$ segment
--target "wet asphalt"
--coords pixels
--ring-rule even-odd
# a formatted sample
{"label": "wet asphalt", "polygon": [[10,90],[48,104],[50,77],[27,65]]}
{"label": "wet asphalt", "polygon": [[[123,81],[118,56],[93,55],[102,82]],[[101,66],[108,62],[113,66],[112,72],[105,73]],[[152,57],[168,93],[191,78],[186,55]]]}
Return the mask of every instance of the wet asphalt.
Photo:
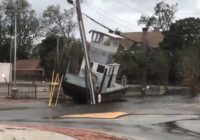
{"label": "wet asphalt", "polygon": [[[124,136],[130,139],[147,140],[200,140],[200,121],[199,117],[200,113],[200,97],[192,98],[187,95],[154,96],[140,97],[130,96],[130,94],[123,99],[119,101],[104,103],[96,105],[92,105],[76,104],[71,101],[65,101],[59,104],[55,107],[48,108],[48,102],[45,100],[10,100],[0,99],[0,122],[3,123],[36,124],[54,125],[57,126],[75,128],[87,129],[96,131],[100,131],[112,134],[118,136]],[[129,113],[129,115],[115,119],[98,119],[82,118],[76,119],[74,118],[60,119],[59,116],[69,114],[97,113],[108,112],[114,112],[116,111],[125,112]]]}

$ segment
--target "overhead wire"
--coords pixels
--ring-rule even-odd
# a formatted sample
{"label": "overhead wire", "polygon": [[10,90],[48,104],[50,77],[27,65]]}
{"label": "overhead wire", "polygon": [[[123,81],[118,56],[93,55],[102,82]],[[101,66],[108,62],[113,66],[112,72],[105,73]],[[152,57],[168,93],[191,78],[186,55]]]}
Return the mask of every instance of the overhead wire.
{"label": "overhead wire", "polygon": [[133,24],[128,22],[128,21],[125,20],[110,14],[104,10],[103,10],[100,8],[94,5],[87,1],[86,0],[83,4],[89,8],[95,11],[95,13],[96,13],[101,16],[106,17],[111,20],[114,21],[114,22],[122,27],[122,26],[127,29],[128,27],[128,30],[132,30],[133,29],[129,26],[133,26]]}
{"label": "overhead wire", "polygon": [[[134,11],[140,12],[144,12],[143,11],[136,8],[131,7],[131,6],[124,3],[120,1],[116,0],[114,2],[120,5],[126,7],[124,8],[128,8]],[[135,4],[135,3],[134,2],[134,4]]]}
{"label": "overhead wire", "polygon": [[[152,11],[153,7],[153,6],[147,3],[142,3],[142,7],[141,4],[138,3],[134,1],[130,0],[130,2],[136,5],[137,6],[138,6],[143,9],[145,10],[149,9],[147,10]],[[119,0],[117,0],[117,1],[118,1]]]}
{"label": "overhead wire", "polygon": [[117,25],[122,28],[124,28],[128,30],[132,30],[133,29],[129,27],[121,22],[119,21],[121,20],[116,20],[116,17],[115,19],[102,12],[99,11],[95,8],[90,5],[89,5],[85,3],[84,5],[89,8],[93,10],[94,11],[96,11],[94,12],[103,18],[103,19],[108,21],[111,22],[112,20],[112,26],[113,24],[113,23]]}
{"label": "overhead wire", "polygon": [[[132,30],[128,28],[119,24],[120,23],[116,23],[116,21],[113,21],[115,20],[109,18],[102,14],[99,14],[95,12],[95,14],[98,14],[98,19],[104,22],[105,23],[107,23],[109,27],[113,27],[121,29],[130,30]],[[84,17],[86,16],[83,17],[85,21],[85,18],[87,20],[89,19]]]}
{"label": "overhead wire", "polygon": [[97,21],[89,16],[85,14],[82,14],[94,22],[101,26],[109,31],[109,33],[113,33],[114,34],[122,37],[128,40],[133,42],[134,43],[139,43],[134,40],[123,35],[120,31],[116,30],[115,31],[108,27]]}
{"label": "overhead wire", "polygon": [[120,18],[114,15],[109,14],[109,12],[104,10],[99,7],[96,6],[87,0],[84,1],[89,4],[95,8],[96,8],[107,15],[108,15],[117,19],[118,19],[123,23],[130,24],[131,26],[134,24],[127,22],[129,21],[122,19],[124,18]]}

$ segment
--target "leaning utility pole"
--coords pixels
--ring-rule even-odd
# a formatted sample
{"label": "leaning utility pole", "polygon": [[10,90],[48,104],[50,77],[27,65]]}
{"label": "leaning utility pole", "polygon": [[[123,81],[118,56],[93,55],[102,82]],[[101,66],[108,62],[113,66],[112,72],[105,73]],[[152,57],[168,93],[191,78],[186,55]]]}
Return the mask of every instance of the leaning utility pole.
{"label": "leaning utility pole", "polygon": [[80,1],[78,0],[76,0],[76,9],[77,13],[78,21],[80,32],[81,37],[84,49],[84,56],[86,64],[86,70],[89,80],[90,94],[90,98],[91,104],[96,104],[95,95],[94,87],[92,79],[92,75],[91,70],[90,61],[88,51],[86,40],[85,30],[84,27],[82,15],[80,4]]}

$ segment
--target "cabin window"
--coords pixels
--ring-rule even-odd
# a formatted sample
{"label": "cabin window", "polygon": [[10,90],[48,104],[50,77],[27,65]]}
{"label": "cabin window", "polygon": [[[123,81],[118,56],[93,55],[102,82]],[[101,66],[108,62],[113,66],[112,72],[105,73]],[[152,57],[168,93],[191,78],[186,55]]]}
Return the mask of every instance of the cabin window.
{"label": "cabin window", "polygon": [[93,33],[92,41],[96,43],[99,43],[101,39],[101,35],[97,33]]}
{"label": "cabin window", "polygon": [[97,43],[99,43],[101,39],[101,35],[99,34],[97,34],[95,41]]}
{"label": "cabin window", "polygon": [[102,73],[104,73],[105,68],[106,67],[102,65],[98,65],[97,70],[97,72]]}
{"label": "cabin window", "polygon": [[114,68],[115,67],[110,67],[109,70],[108,75],[111,75]]}
{"label": "cabin window", "polygon": [[108,36],[104,36],[103,40],[103,44],[106,46],[110,46],[111,40]]}

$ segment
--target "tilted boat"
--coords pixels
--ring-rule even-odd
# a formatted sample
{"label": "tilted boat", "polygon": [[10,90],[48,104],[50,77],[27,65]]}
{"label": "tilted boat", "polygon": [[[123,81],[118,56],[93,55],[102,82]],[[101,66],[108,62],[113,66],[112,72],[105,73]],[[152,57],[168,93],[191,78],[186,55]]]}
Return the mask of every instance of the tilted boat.
{"label": "tilted boat", "polygon": [[[111,101],[115,100],[120,99],[123,97],[127,90],[126,82],[126,78],[124,75],[120,83],[116,82],[120,65],[120,64],[114,62],[114,57],[116,54],[118,50],[119,46],[119,40],[120,38],[113,35],[107,34],[97,31],[92,30],[91,33],[91,41],[90,46],[88,50],[89,54],[91,71],[92,75],[92,79],[94,87],[95,93],[95,98],[96,102],[100,102]],[[80,102],[86,103],[87,101],[90,102],[91,98],[89,93],[88,78],[86,70],[86,66],[85,59],[83,59],[82,62],[78,75],[72,74],[67,71],[64,78],[63,85],[62,83],[63,87],[64,94],[65,94],[73,98],[75,101]]]}

